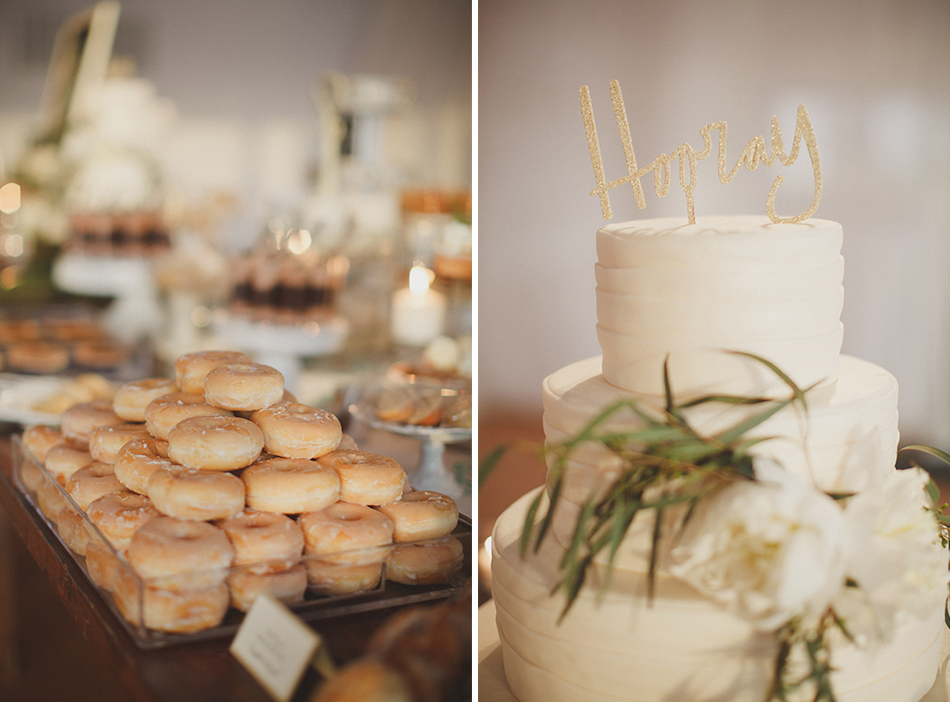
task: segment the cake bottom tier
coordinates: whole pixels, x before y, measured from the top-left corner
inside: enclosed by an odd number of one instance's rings
[[[617,571],[605,591],[598,587],[597,572],[583,589],[571,609],[560,622],[564,596],[551,594],[558,579],[557,565],[564,550],[554,538],[546,538],[538,552],[521,557],[518,545],[527,510],[538,491],[523,496],[500,517],[494,529],[492,552],[493,594],[506,677],[513,693],[522,702],[560,702],[624,700],[638,702],[763,702],[772,676],[775,645],[772,635],[760,632],[672,577],[658,576],[654,598],[648,603],[643,572]],[[932,686],[939,664],[943,630],[943,608],[924,619],[903,621],[894,640],[863,651],[843,642],[833,650],[833,683],[838,702],[917,702]]]

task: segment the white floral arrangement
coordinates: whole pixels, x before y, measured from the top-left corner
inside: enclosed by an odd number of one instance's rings
[[[582,508],[571,543],[560,565],[562,578],[557,588],[567,596],[562,617],[567,615],[597,554],[607,551],[608,582],[614,555],[638,511],[650,510],[656,513],[647,589],[651,598],[661,531],[673,527],[672,574],[762,631],[775,633],[778,642],[773,681],[766,700],[798,699],[803,694],[815,702],[835,702],[829,641],[832,631],[862,648],[893,639],[901,613],[924,619],[946,601],[948,590],[947,518],[936,504],[938,491],[926,472],[918,467],[895,471],[882,482],[856,494],[830,495],[789,473],[774,461],[754,456],[755,439],[745,438],[746,432],[794,401],[807,410],[806,394],[771,363],[751,355],[778,374],[793,391],[786,401],[716,395],[676,405],[665,368],[666,410],[657,418],[629,399],[608,408],[573,439],[559,446],[545,448],[556,455],[549,482],[550,507],[539,520],[540,494],[529,510],[521,540],[522,551],[540,546],[556,509],[567,459],[579,445],[594,441],[607,447],[625,463],[617,479],[601,497],[592,497]],[[708,402],[763,405],[764,410],[714,437],[700,436],[686,421],[683,409]],[[601,430],[607,420],[623,409],[633,410],[645,426],[626,432]],[[950,454],[918,445],[920,449],[950,463]]]

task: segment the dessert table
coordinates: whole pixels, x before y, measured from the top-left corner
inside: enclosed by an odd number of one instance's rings
[[[15,587],[15,573],[4,567],[4,554],[10,551],[10,531],[20,540],[54,590],[99,668],[89,674],[110,677],[121,689],[121,699],[136,702],[206,702],[217,700],[232,702],[263,702],[272,699],[228,650],[232,637],[202,640],[151,650],[140,650],[117,620],[104,599],[13,482],[11,426],[0,437],[0,572],[0,596],[0,672],[16,677],[17,642],[28,622],[19,621],[13,609],[35,593],[4,591]],[[324,619],[310,624],[323,638],[332,659],[338,664],[362,655],[369,636],[395,611],[391,608],[352,614],[337,619]],[[297,702],[309,699],[322,680],[315,669],[309,667],[292,699]],[[0,699],[4,696],[3,677],[0,673]]]

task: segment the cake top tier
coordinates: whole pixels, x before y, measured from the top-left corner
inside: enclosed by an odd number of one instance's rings
[[[796,224],[775,224],[763,216],[702,217],[692,226],[680,218],[644,220],[608,225],[597,232],[597,334],[603,353],[603,373],[608,382],[624,390],[653,395],[663,395],[663,365],[668,361],[674,385],[687,397],[716,393],[756,396],[784,389],[781,379],[760,362],[728,352],[738,351],[757,356],[776,365],[803,388],[836,380],[842,335],[840,316],[843,300],[842,228],[835,222],[812,219]]]
[[[794,224],[774,224],[764,215],[698,217],[696,224],[688,224],[684,218],[678,217],[638,220],[610,224],[597,231],[597,251],[600,264],[608,268],[663,268],[687,271],[714,268],[736,272],[757,271],[815,270],[831,265],[839,259],[842,242],[842,229],[839,223],[818,219],[810,219]]]

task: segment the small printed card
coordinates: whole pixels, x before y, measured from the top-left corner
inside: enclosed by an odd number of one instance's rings
[[[283,604],[271,596],[264,594],[256,598],[231,644],[230,651],[277,702],[286,702],[293,694],[303,674],[321,643],[320,636],[295,615]]]

